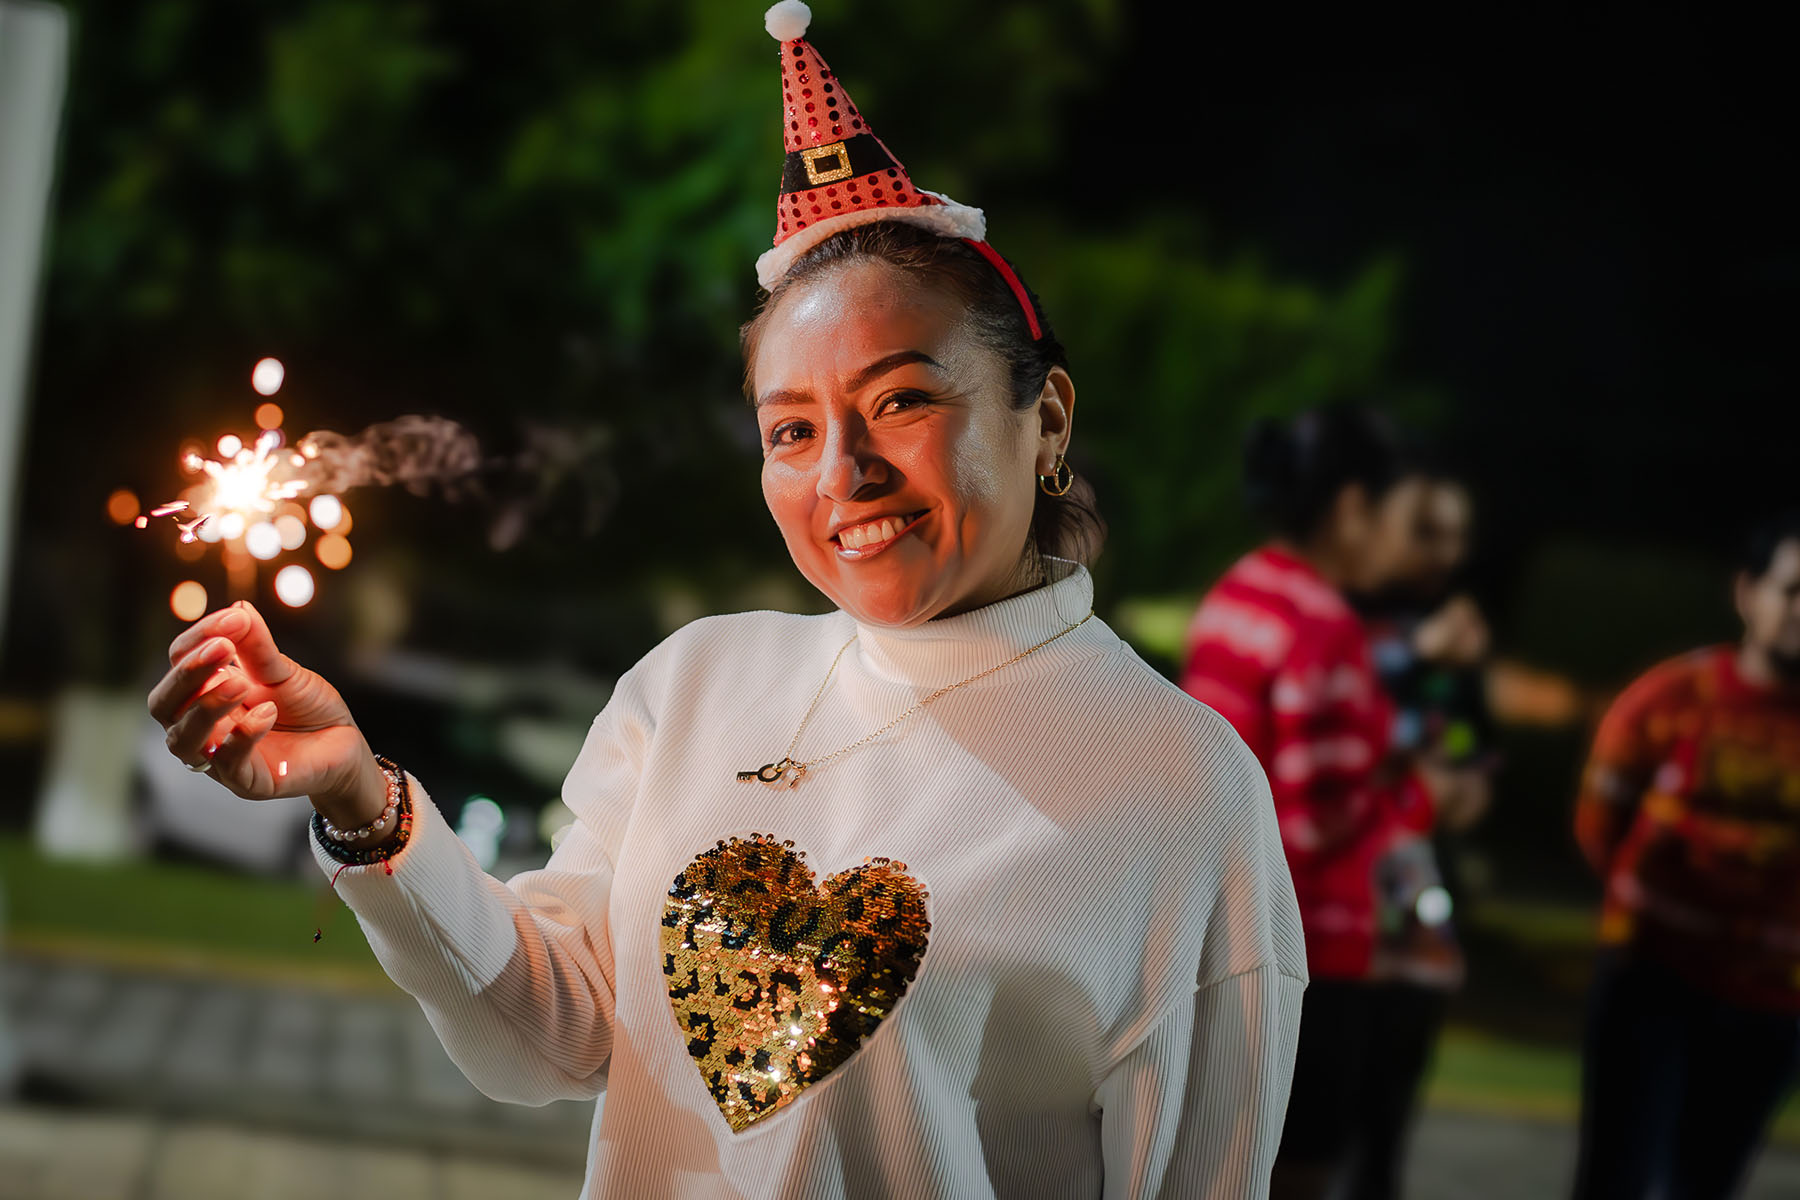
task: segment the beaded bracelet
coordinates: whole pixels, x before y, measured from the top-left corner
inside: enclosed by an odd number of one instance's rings
[[[409,841],[413,812],[405,771],[391,760],[377,754],[377,761],[388,781],[388,802],[380,816],[369,824],[345,835],[315,810],[311,818],[312,830],[329,857],[346,866],[385,862],[399,853]],[[386,828],[389,819],[397,820],[398,831],[391,839],[370,847],[356,847],[344,844],[344,839],[365,837]]]

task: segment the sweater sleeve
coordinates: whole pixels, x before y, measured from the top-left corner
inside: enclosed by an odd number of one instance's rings
[[[538,1105],[561,1099],[591,1099],[603,1091],[612,1044],[615,982],[608,912],[614,869],[608,835],[634,796],[646,727],[621,680],[619,691],[596,720],[564,787],[564,798],[578,818],[543,869],[523,873],[504,883],[484,872],[417,783],[412,781],[415,816],[409,842],[389,863],[341,868],[314,839],[314,856],[354,912],[379,962],[396,983],[416,998],[451,1058],[477,1088],[496,1100]]]
[[[1647,730],[1651,713],[1666,705],[1680,682],[1679,666],[1664,664],[1636,682],[1614,701],[1601,721],[1583,775],[1575,810],[1575,831],[1578,844],[1592,869],[1603,877],[1608,873],[1614,854],[1630,828],[1655,775],[1658,755]]]
[[[1144,1040],[1110,1071],[1099,1085],[1106,1200],[1151,1200],[1155,1198],[1254,1200],[1267,1196],[1271,1170],[1280,1141],[1296,1050],[1304,980],[1267,964],[1196,989],[1191,1002],[1171,1009]]]
[[[1208,839],[1221,847],[1222,867],[1207,917],[1198,923],[1204,931],[1186,992],[1168,1002],[1142,1039],[1124,1049],[1102,1075],[1095,1097],[1101,1116],[1106,1200],[1202,1197],[1265,1197],[1286,1111],[1307,970],[1303,931],[1265,777],[1249,750],[1240,745],[1213,759],[1214,796],[1226,800],[1208,809]]]

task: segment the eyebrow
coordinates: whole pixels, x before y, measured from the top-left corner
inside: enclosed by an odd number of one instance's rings
[[[941,364],[920,350],[904,350],[888,355],[862,368],[848,381],[847,390],[856,392],[876,379],[902,366],[920,364],[941,369]],[[777,389],[756,398],[755,407],[760,410],[764,406],[807,403],[813,398],[809,392],[793,389]]]

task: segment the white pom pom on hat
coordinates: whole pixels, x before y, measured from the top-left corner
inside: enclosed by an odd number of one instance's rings
[[[810,23],[812,15],[809,7],[800,0],[780,0],[765,12],[765,28],[771,37],[780,42],[792,41],[803,37]]]

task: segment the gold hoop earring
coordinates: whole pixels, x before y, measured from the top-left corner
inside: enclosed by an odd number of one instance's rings
[[[1063,455],[1059,454],[1052,475],[1038,475],[1039,488],[1047,495],[1059,497],[1066,494],[1072,487],[1075,478],[1073,469],[1069,467]]]

